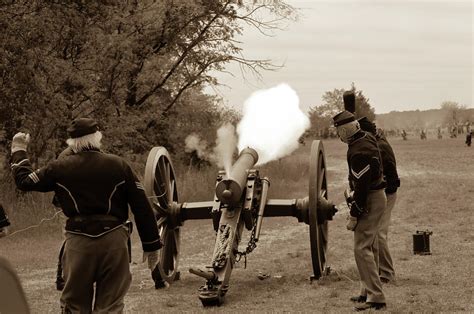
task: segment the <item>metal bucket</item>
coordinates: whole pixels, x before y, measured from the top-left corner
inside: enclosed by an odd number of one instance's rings
[[[434,232],[426,230],[428,231],[416,231],[416,234],[413,234],[413,250],[414,254],[425,255],[431,255],[430,248],[430,236]]]

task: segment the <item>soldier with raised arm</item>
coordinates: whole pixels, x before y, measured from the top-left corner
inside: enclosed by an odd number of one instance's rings
[[[124,297],[130,287],[131,277],[127,241],[129,236],[126,224],[129,206],[134,216],[144,252],[144,260],[148,260],[148,266],[152,271],[157,264],[158,252],[162,245],[159,236],[155,217],[142,185],[126,161],[115,155],[103,153],[100,149],[102,135],[93,119],[81,118],[73,121],[68,130],[70,138],[66,141],[74,154],[50,162],[45,166],[37,170],[33,169],[26,152],[29,139],[29,134],[18,133],[13,137],[11,151],[11,166],[17,187],[25,191],[55,192],[56,198],[64,214],[68,217],[65,228],[65,246],[62,260],[65,283],[60,300],[62,311],[66,313],[122,312],[124,307]]]

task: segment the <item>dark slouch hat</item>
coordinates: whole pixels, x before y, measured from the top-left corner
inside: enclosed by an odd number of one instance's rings
[[[80,118],[73,120],[71,124],[68,128],[67,131],[71,139],[72,138],[78,138],[86,135],[95,133],[98,129],[98,124],[94,119],[88,118]]]

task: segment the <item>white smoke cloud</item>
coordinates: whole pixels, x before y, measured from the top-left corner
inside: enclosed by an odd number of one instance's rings
[[[243,111],[243,117],[237,127],[237,132],[239,136],[238,146],[239,152],[246,147],[250,147],[256,150],[259,155],[258,165],[286,156],[293,152],[298,146],[298,139],[310,125],[309,118],[303,113],[299,107],[299,98],[295,91],[288,85],[284,83],[269,89],[256,91],[245,101]]]
[[[232,164],[232,160],[233,154],[237,146],[237,137],[235,132],[235,128],[232,124],[228,123],[222,126],[217,130],[217,134],[216,145],[213,150],[214,154],[214,158],[213,158],[219,167],[223,167],[228,175],[229,175]]]
[[[207,146],[207,142],[199,137],[196,133],[192,133],[186,137],[185,142],[185,152],[191,153],[190,152],[196,151],[197,154],[199,158],[203,159],[208,160]]]
[[[208,142],[195,133],[192,133],[187,136],[185,140],[185,151],[190,153],[195,151],[199,158],[213,163],[220,167],[224,168],[227,173],[229,173],[232,165],[232,158],[237,146],[237,138],[235,128],[232,124],[228,123],[221,126],[217,131],[216,145],[212,149],[208,146]]]

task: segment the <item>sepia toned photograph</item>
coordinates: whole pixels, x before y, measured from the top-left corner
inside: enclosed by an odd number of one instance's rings
[[[474,313],[474,228],[474,83],[474,2],[467,0],[0,0],[0,313],[377,313]]]

